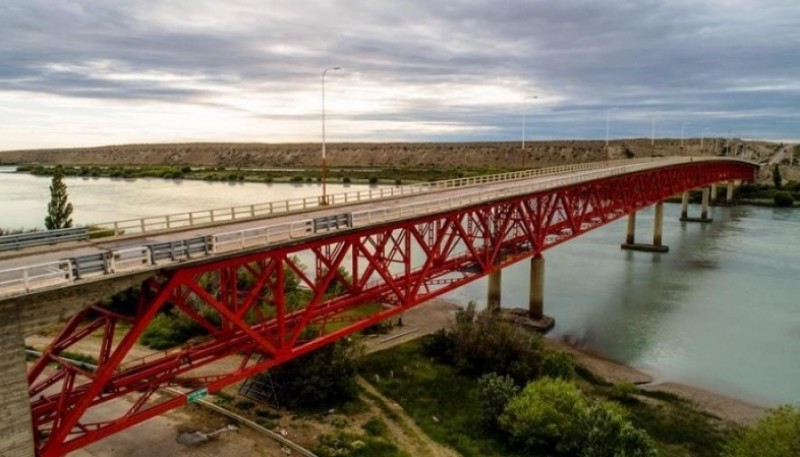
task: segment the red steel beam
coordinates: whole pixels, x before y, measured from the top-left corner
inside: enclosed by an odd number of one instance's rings
[[[136,316],[126,316],[96,307],[85,310],[73,317],[28,373],[37,453],[42,457],[60,456],[187,403],[187,395],[161,400],[153,393],[165,386],[204,387],[211,393],[316,349],[507,266],[681,192],[720,181],[754,179],[754,166],[732,161],[690,163],[620,175],[521,196],[505,198],[445,212],[341,232],[289,246],[267,248],[262,251],[188,267],[168,269],[143,287]],[[206,330],[205,339],[132,363],[122,362],[159,312],[167,307]],[[73,345],[102,329],[102,342],[98,348],[98,366],[93,372],[59,356]],[[307,289],[305,303],[287,303],[286,283],[290,277]],[[104,404],[125,398],[129,406],[124,415],[110,415]],[[375,301],[385,306],[369,315],[346,313]],[[304,268],[298,256],[311,257],[315,265],[311,272]],[[326,333],[326,322],[345,323],[342,328]],[[115,331],[123,321],[127,324],[126,332]],[[45,369],[54,362],[57,370]]]

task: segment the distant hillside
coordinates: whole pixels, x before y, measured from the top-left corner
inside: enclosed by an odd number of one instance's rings
[[[602,160],[606,158],[604,141],[563,141],[526,142],[526,155],[523,160],[520,142],[437,143],[328,143],[328,161],[331,166],[392,167],[443,167],[474,166],[520,167],[533,167]],[[0,152],[0,164],[38,163],[43,164],[100,165],[135,165],[182,164],[198,166],[287,167],[320,167],[320,145],[316,143],[280,144],[245,143],[186,143],[182,144],[141,144],[80,148],[6,151]],[[652,149],[649,139],[613,140],[609,149],[610,158],[700,154],[699,139],[685,140],[686,149],[681,149],[679,139],[658,140]],[[740,145],[758,155],[768,157],[778,145],[762,142],[743,142],[736,140],[733,144]],[[715,142],[714,138],[705,140],[705,153],[710,155]],[[719,140],[718,145],[721,149],[725,140]]]

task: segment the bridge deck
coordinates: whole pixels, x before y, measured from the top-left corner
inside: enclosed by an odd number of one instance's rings
[[[267,218],[260,218],[168,232],[110,238],[51,246],[45,251],[33,249],[19,251],[0,260],[0,301],[8,297],[56,287],[66,287],[87,278],[98,280],[97,274],[75,279],[72,265],[63,259],[102,254],[115,258],[113,271],[98,274],[111,278],[144,271],[168,268],[170,264],[181,264],[203,262],[222,254],[296,241],[325,235],[330,230],[314,231],[311,223],[315,219],[350,214],[350,225],[342,228],[357,228],[381,223],[391,220],[411,218],[486,201],[545,190],[620,174],[674,165],[691,161],[711,161],[719,159],[707,158],[664,158],[630,161],[567,173],[562,173],[512,181],[496,182],[446,189],[391,198],[329,206]],[[180,256],[176,259],[154,259],[147,251],[147,244],[176,242],[204,236],[209,242],[210,255]]]

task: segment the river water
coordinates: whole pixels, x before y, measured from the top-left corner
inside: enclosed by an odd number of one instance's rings
[[[626,229],[623,219],[545,252],[546,264],[545,312],[557,320],[552,336],[566,338],[582,347],[646,371],[660,381],[682,382],[767,405],[800,402],[800,210],[749,207],[713,208],[713,224],[678,223],[679,205],[665,205],[664,243],[670,247],[670,254],[657,254],[623,251],[619,247]],[[319,184],[282,184],[230,183],[149,179],[130,180],[68,177],[67,183],[76,223],[98,222],[318,195]],[[14,169],[0,167],[0,228],[42,227],[49,194],[49,178],[2,172]],[[503,306],[525,306],[527,299],[528,262],[522,262],[503,271]],[[456,301],[485,303],[486,280],[463,286],[446,297]],[[652,232],[652,212],[644,211],[637,219],[637,239],[644,242]],[[331,193],[359,186],[329,185]]]

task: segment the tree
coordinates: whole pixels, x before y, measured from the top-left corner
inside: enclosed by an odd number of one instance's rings
[[[482,421],[488,426],[493,428],[498,425],[498,420],[509,402],[517,395],[520,389],[511,377],[506,375],[502,376],[495,373],[490,373],[482,376],[477,380],[478,394],[478,402],[480,406]]]
[[[48,213],[45,219],[45,225],[48,230],[52,230],[72,227],[72,220],[70,217],[73,210],[72,204],[68,202],[67,188],[63,181],[63,170],[60,166],[55,169],[50,188],[51,199],[48,205]]]
[[[304,410],[321,410],[340,405],[356,398],[359,393],[355,378],[356,374],[356,359],[363,348],[355,343],[345,339],[328,345],[283,364],[257,376],[256,381],[263,392],[271,396],[269,401],[276,406]]]
[[[774,411],[768,416],[733,439],[725,448],[723,452],[723,457],[796,457],[800,456],[800,410],[790,406],[785,406]]]
[[[777,189],[782,189],[782,178],[779,166],[778,164],[775,164],[773,171],[773,181],[776,188]]]

